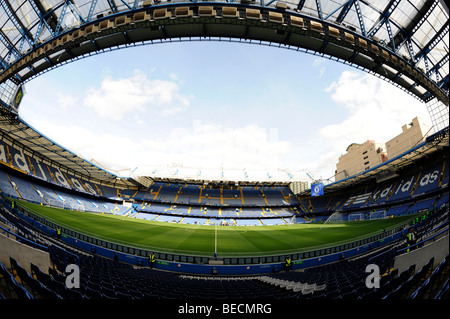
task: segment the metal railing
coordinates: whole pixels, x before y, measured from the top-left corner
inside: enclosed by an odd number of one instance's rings
[[[407,247],[405,247],[396,251],[396,255],[399,255],[403,253],[408,250],[411,250],[416,248],[423,247],[427,242],[432,241],[434,242],[439,236],[449,231],[449,227],[447,227],[447,228],[434,235],[433,236],[428,238],[413,245],[411,245]],[[445,224],[448,224],[448,220],[447,223]]]

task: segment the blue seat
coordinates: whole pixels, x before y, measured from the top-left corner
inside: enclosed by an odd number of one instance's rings
[[[119,291],[116,293],[117,299],[125,300],[134,299],[131,294],[130,294],[123,292]]]
[[[424,296],[429,284],[429,279],[427,279],[418,289],[413,292],[409,298],[410,299],[419,299],[419,300],[424,298]]]
[[[100,291],[93,289],[89,287],[87,287],[84,292],[85,296],[89,299],[102,299],[103,297],[103,296]]]
[[[435,299],[438,300],[448,300],[449,288],[449,281],[447,278],[447,280],[444,284],[441,290],[436,294]]]
[[[109,289],[109,288],[102,287],[101,292],[102,296],[108,299],[117,299],[117,294],[113,289]]]
[[[51,289],[44,286],[39,280],[32,277],[14,258],[10,257],[10,260],[12,267],[21,281],[22,285],[26,285],[31,291],[35,299],[63,299],[55,291]]]
[[[9,293],[19,299],[24,300],[34,299],[33,295],[28,292],[22,285],[20,285],[10,272],[9,272],[4,264],[0,262],[0,274],[5,280],[6,284],[8,287],[8,293]]]

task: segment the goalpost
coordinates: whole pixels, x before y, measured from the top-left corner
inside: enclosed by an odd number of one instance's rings
[[[290,221],[290,224],[295,224],[296,222],[296,216],[295,215],[293,216],[292,217]]]
[[[387,210],[380,210],[378,211],[369,212],[355,213],[347,213],[339,212],[339,211],[334,213],[328,217],[324,224],[325,225],[329,223],[336,223],[350,221],[358,221],[379,219],[383,219],[387,218],[386,211]]]
[[[59,208],[60,208],[64,209],[68,207],[68,206],[64,201],[51,199],[52,198],[49,198],[45,199],[48,204],[48,206]]]
[[[364,217],[365,214],[361,213],[360,213],[353,213],[348,215],[348,221],[358,221],[366,219]]]
[[[386,217],[386,210],[382,210],[384,211],[375,211],[370,214],[370,218],[371,220],[374,219],[385,219]]]
[[[65,201],[52,199],[49,198],[45,200],[48,204],[48,206],[64,209],[67,209],[77,211],[86,211],[85,206],[80,204],[73,204],[71,205]]]
[[[339,223],[347,221],[345,217],[348,216],[344,213],[337,211],[328,217],[321,228],[327,225],[327,224],[334,223]]]

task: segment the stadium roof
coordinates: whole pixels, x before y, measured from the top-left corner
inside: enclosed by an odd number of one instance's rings
[[[309,37],[299,40],[305,43],[295,44],[288,33],[278,30],[275,36],[272,24],[260,24],[256,30],[230,28],[230,24],[215,25],[216,33],[226,37],[245,39],[265,39],[270,43],[304,46],[308,50],[335,57],[350,64],[355,64],[388,80],[424,100],[437,96],[448,106],[449,51],[448,34],[448,8],[444,0],[379,0],[375,1],[359,0],[305,0],[257,1],[251,0],[198,2],[194,1],[128,0],[113,1],[107,0],[2,0],[0,8],[0,82],[11,81],[17,85],[63,63],[96,53],[146,41],[150,33],[133,26],[137,18],[131,14],[150,8],[166,8],[179,5],[200,5],[241,6],[247,8],[259,8],[282,11],[286,9],[294,15],[311,18],[310,30],[314,31],[313,22],[320,22],[319,31],[326,24],[347,32],[349,36],[356,35],[367,41],[368,52],[372,43],[382,47],[397,57],[394,68],[360,52],[354,56],[353,48],[334,43],[326,37],[323,30],[312,42]],[[195,25],[198,18],[186,23],[172,20],[172,23],[183,23],[183,29],[177,28],[172,32],[168,23],[163,29],[156,24],[158,32],[151,35],[149,41],[198,36],[215,36],[205,28],[200,33]],[[424,78],[416,77],[421,83],[413,80],[408,74],[407,65],[419,71]],[[83,36],[78,40],[72,30],[83,30]],[[242,18],[239,23],[247,23]],[[327,37],[333,34],[330,30]]]
[[[426,102],[436,98],[448,106],[449,54],[449,9],[444,0],[376,0],[318,0],[254,1],[250,0],[198,2],[194,1],[114,0],[1,0],[0,9],[0,100],[1,134],[56,163],[87,177],[116,183],[117,176],[90,162],[84,160],[45,137],[17,117],[20,100],[18,93],[22,84],[47,71],[64,64],[90,55],[128,46],[185,38],[197,37],[212,40],[233,38],[246,43],[253,39],[270,45],[283,46],[332,58],[340,62],[361,68],[390,82]],[[217,23],[214,16],[199,21],[196,17],[177,19],[176,9],[174,15],[160,23],[154,21],[156,8],[171,9],[187,5],[233,6],[242,11],[240,18],[223,24]],[[290,24],[270,23],[265,19],[252,17],[253,12],[246,10],[261,9],[265,14],[288,13]],[[294,18],[309,18],[308,26],[294,36],[293,27]],[[345,43],[342,34],[366,40],[367,50],[360,42]],[[213,23],[215,28],[198,28],[198,21]],[[388,53],[389,59],[383,59],[380,49]],[[153,11],[151,19],[145,17],[150,7]],[[137,13],[143,20],[138,23]],[[332,36],[337,29],[340,34]],[[123,184],[132,183],[124,179]],[[77,30],[83,35],[77,37]]]
[[[114,185],[118,187],[128,187],[137,185],[132,180],[119,178],[115,174],[111,173],[80,157],[43,135],[19,118],[5,116],[0,114],[0,123],[1,127],[0,134],[0,138],[8,141],[17,148],[23,151],[27,155],[42,159],[44,163],[60,169],[63,172],[71,172],[74,176],[79,177],[83,176],[87,180],[102,184]]]
[[[168,181],[184,183],[197,183],[206,184],[211,183],[218,184],[241,185],[239,186],[252,185],[267,185],[278,186],[289,185],[290,183],[309,180],[306,170],[298,171],[294,171],[278,169],[257,170],[255,169],[243,169],[239,170],[227,169],[222,170],[203,168],[191,168],[179,166],[167,166],[150,169],[138,168],[134,173],[134,178],[143,183],[142,177],[146,175],[149,180],[156,181]]]

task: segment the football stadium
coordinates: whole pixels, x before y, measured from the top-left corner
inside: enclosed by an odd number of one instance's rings
[[[268,314],[276,301],[298,304],[314,300],[448,300],[449,278],[448,248],[449,180],[449,76],[448,5],[441,0],[391,1],[343,0],[229,0],[223,1],[141,0],[1,0],[0,12],[0,300],[133,300],[174,301],[171,312],[206,316],[224,314]],[[257,49],[261,46],[292,50],[299,56],[313,55],[349,69],[357,69],[383,81],[419,101],[430,118],[432,126],[418,137],[403,137],[419,126],[415,120],[405,127],[403,133],[384,146],[373,144],[351,144],[346,154],[356,154],[364,164],[357,168],[356,161],[340,159],[333,179],[304,178],[283,170],[206,171],[201,167],[136,171],[128,177],[81,156],[55,141],[56,136],[44,135],[21,116],[28,87],[49,71],[64,72],[67,67],[95,57],[100,61],[109,52],[143,46],[151,53],[154,44],[190,43],[194,41],[232,43]],[[211,302],[222,302],[223,308],[207,308]],[[278,69],[280,82],[289,70]],[[197,307],[176,300],[194,300]]]

